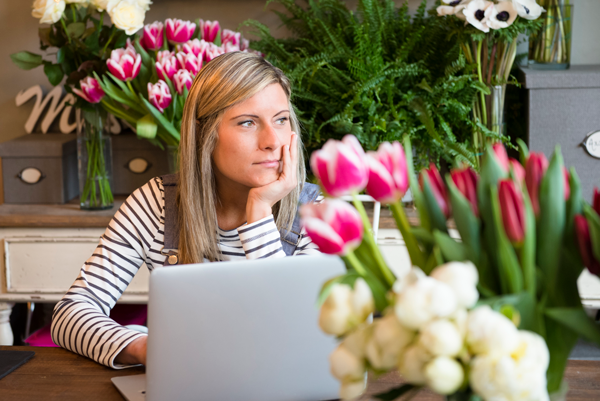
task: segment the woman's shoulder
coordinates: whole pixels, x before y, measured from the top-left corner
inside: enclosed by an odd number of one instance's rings
[[[157,216],[164,216],[165,193],[163,180],[163,176],[158,176],[151,179],[145,184],[135,190],[128,198],[126,202],[139,208],[141,208],[147,211],[152,211]]]

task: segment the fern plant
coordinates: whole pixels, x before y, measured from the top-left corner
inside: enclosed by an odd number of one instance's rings
[[[420,166],[443,159],[451,163],[457,160],[473,165],[476,160],[472,142],[473,123],[470,116],[474,97],[485,88],[472,73],[474,67],[468,64],[461,52],[458,40],[439,19],[428,14],[424,0],[412,18],[406,4],[397,8],[392,0],[360,0],[356,11],[352,11],[341,0],[268,0],[285,6],[286,12],[277,12],[282,23],[292,34],[290,38],[275,39],[267,27],[257,21],[249,20],[244,23],[260,39],[253,44],[253,48],[265,53],[268,60],[285,72],[292,82],[294,90],[294,102],[305,133],[305,144],[309,153],[318,148],[329,138],[339,139],[347,134],[354,134],[366,149],[375,149],[383,141],[401,140],[403,134],[408,134],[416,151],[416,166]]]

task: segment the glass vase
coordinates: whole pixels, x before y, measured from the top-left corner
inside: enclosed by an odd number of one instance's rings
[[[538,32],[530,36],[529,41],[529,67],[535,69],[555,70],[566,69],[570,67],[571,41],[573,9],[573,5],[557,5],[546,7],[548,10],[539,17],[543,20],[543,26]]]
[[[482,96],[477,96],[474,101],[473,114],[474,120],[483,126],[492,133],[495,138],[491,138],[489,133],[484,134],[480,128],[476,130],[474,139],[475,147],[478,151],[478,159],[480,159],[486,146],[489,141],[499,141],[500,137],[506,135],[505,112],[506,84],[502,85],[494,85],[488,86],[489,94]]]
[[[103,210],[112,208],[114,201],[112,190],[112,154],[111,139],[108,132],[107,114],[103,109],[95,108],[91,110],[82,110],[83,123],[78,128],[77,144],[80,199],[80,207],[84,210]]]

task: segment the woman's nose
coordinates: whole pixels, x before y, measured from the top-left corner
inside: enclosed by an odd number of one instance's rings
[[[264,125],[260,131],[259,138],[259,148],[262,150],[274,150],[278,149],[282,145],[281,141],[277,132],[273,127],[269,125]]]

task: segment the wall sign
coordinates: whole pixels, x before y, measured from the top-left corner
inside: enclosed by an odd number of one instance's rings
[[[582,145],[587,151],[590,155],[596,158],[600,158],[600,131],[595,131],[588,134],[586,138],[583,142]]]
[[[46,134],[52,124],[60,114],[59,127],[61,133],[68,134],[74,131],[81,123],[80,110],[75,110],[75,116],[72,118],[73,110],[73,104],[76,100],[73,94],[67,94],[63,98],[64,88],[60,86],[55,87],[44,97],[43,91],[41,85],[37,85],[29,88],[18,93],[15,100],[17,108],[35,97],[35,103],[31,113],[25,124],[25,131],[30,134],[34,129],[42,114],[48,105],[49,106],[40,126],[42,133]],[[122,131],[119,123],[113,115],[109,114],[110,133],[118,134]]]

